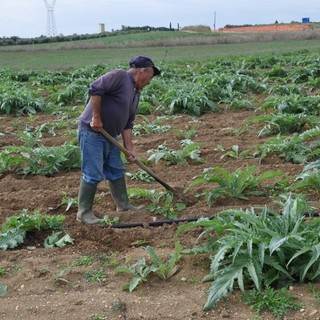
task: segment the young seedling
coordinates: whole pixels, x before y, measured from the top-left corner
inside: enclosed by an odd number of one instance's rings
[[[176,243],[175,249],[167,262],[163,262],[159,257],[155,250],[150,246],[147,247],[146,250],[150,256],[152,262],[148,263],[144,257],[139,259],[137,262],[130,266],[120,266],[116,268],[116,273],[126,273],[132,276],[131,281],[122,288],[131,292],[137,288],[140,284],[147,281],[150,274],[155,274],[162,279],[166,280],[175,274],[178,270],[176,264],[179,260],[181,256],[182,248],[180,244]]]

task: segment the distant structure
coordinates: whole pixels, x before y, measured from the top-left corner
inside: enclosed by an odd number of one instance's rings
[[[105,31],[105,24],[103,23],[99,23],[99,31],[100,33],[104,33]]]
[[[46,33],[47,37],[51,37],[56,36],[57,33],[55,19],[54,12],[54,8],[56,0],[53,0],[51,4],[50,4],[48,0],[44,0],[45,3],[47,8],[47,20]]]
[[[214,20],[213,29],[215,33],[216,30],[216,11],[214,11]]]

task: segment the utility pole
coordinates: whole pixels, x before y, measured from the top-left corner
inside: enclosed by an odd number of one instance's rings
[[[47,8],[47,20],[46,33],[47,37],[49,37],[56,36],[57,32],[56,30],[56,26],[54,14],[54,8],[56,0],[53,0],[51,4],[50,4],[48,0],[44,0],[45,3]]]
[[[214,31],[216,31],[216,11],[214,11]]]

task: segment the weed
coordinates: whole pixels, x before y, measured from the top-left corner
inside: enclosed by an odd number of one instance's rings
[[[8,271],[6,268],[0,267],[0,277],[1,277],[6,275]]]
[[[133,242],[132,241],[131,246],[136,247],[140,247],[145,246],[150,244],[150,240],[137,240]]]
[[[106,254],[101,255],[97,256],[97,259],[101,262],[103,263],[103,267],[107,268],[109,267],[114,268],[118,266],[119,265],[117,253],[116,252],[112,252],[112,253],[106,255]]]
[[[259,313],[263,311],[267,311],[271,312],[273,316],[277,319],[282,319],[282,317],[286,315],[289,310],[298,310],[302,308],[303,304],[297,302],[293,296],[289,295],[287,289],[284,288],[276,290],[272,288],[266,288],[265,290],[261,291],[254,289],[249,292],[244,293],[243,298],[246,303],[252,306],[253,310]]]
[[[69,196],[68,195],[66,192],[63,192],[61,203],[61,205],[66,205],[66,207],[65,211],[68,211],[73,205],[77,206],[78,202],[78,198],[73,198]]]
[[[73,267],[78,266],[90,266],[93,262],[93,258],[90,256],[82,256],[78,258],[72,262],[72,265]]]
[[[101,268],[97,271],[87,271],[83,273],[83,275],[86,281],[91,282],[102,282],[106,277],[107,279],[107,273],[103,270],[105,269]]]
[[[178,138],[183,139],[188,139],[190,140],[195,137],[197,133],[196,126],[194,125],[192,125],[190,129],[186,130],[174,130]]]
[[[120,313],[125,314],[127,310],[127,307],[125,303],[123,302],[118,298],[118,301],[113,302],[111,305],[111,309],[112,311]]]
[[[96,314],[92,316],[90,320],[106,320],[107,319],[104,315],[98,314]]]
[[[233,135],[238,137],[248,132],[249,130],[248,126],[244,126],[239,129],[240,128],[229,127],[222,130],[227,130]]]
[[[20,271],[22,269],[22,265],[20,264],[13,264],[11,267],[12,270],[16,271]]]
[[[317,288],[316,284],[312,283],[310,283],[309,286],[309,291],[315,298],[320,299],[320,289],[317,289]]]

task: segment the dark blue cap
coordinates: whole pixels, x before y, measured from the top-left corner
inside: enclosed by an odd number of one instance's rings
[[[132,68],[142,68],[153,67],[154,71],[154,76],[160,75],[161,73],[161,71],[156,67],[155,66],[153,62],[149,57],[141,56],[135,56],[137,57],[133,57],[129,63],[129,66]]]

